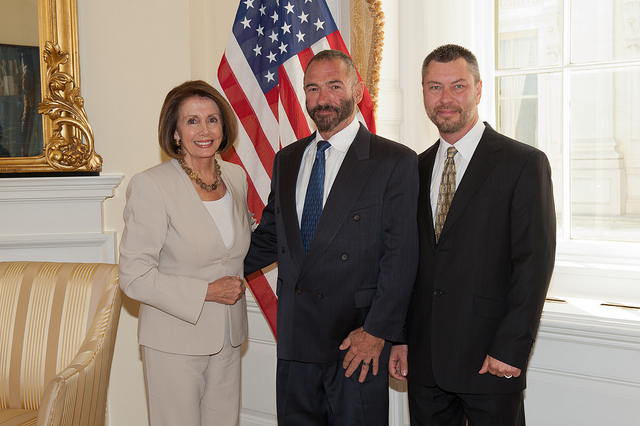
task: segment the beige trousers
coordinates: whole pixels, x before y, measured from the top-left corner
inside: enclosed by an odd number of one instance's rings
[[[219,353],[212,355],[185,355],[168,353],[141,346],[148,405],[150,426],[234,426],[238,425],[240,405],[240,347],[231,347],[227,333],[223,348]]]

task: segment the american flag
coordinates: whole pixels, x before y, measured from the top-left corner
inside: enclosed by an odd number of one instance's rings
[[[228,99],[240,122],[239,137],[234,147],[224,155],[224,159],[241,165],[247,172],[249,182],[248,205],[258,222],[268,198],[274,155],[280,148],[311,134],[316,128],[306,112],[303,85],[304,70],[315,53],[327,49],[348,51],[329,10],[325,0],[241,0],[226,49],[218,69],[217,80],[214,84]],[[264,275],[260,273],[248,278],[248,283],[273,332],[276,337],[276,298],[272,287]],[[371,131],[375,131],[373,104],[367,90],[359,106],[358,117]]]

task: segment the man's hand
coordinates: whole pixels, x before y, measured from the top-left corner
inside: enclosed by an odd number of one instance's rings
[[[407,381],[406,377],[408,373],[408,360],[407,362],[408,346],[406,345],[394,345],[391,350],[389,365],[389,372],[391,376],[398,380],[403,381]]]
[[[511,366],[492,357],[487,355],[485,359],[479,374],[489,373],[498,377],[510,378],[514,377],[518,378],[521,374],[521,369]]]
[[[349,349],[343,361],[343,366],[346,370],[345,376],[350,377],[362,362],[361,372],[359,378],[359,383],[363,383],[370,368],[371,368],[373,375],[377,375],[379,366],[379,356],[384,347],[385,341],[368,333],[361,327],[349,334],[343,341],[339,348],[341,350]]]

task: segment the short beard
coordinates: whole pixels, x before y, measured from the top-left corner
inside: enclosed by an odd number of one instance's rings
[[[312,109],[307,108],[308,113],[315,123],[318,130],[322,132],[326,132],[334,130],[339,124],[343,122],[351,116],[355,108],[355,101],[352,99],[346,99],[337,106],[317,106]],[[323,111],[332,111],[337,114],[334,116],[324,116],[316,114]]]
[[[431,120],[436,126],[441,134],[449,134],[457,132],[465,127],[473,118],[474,111],[469,111],[462,109],[458,108],[459,115],[459,119],[455,121],[449,120],[443,120],[439,118],[437,113],[441,109],[436,109],[431,111],[427,111],[428,115]]]

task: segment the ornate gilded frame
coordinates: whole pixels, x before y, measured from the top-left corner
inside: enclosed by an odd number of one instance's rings
[[[95,152],[93,133],[84,108],[84,101],[80,94],[80,70],[78,46],[77,0],[38,0],[38,10],[42,97],[39,109],[43,119],[43,155],[32,157],[16,157],[0,158],[0,174],[4,175],[37,174],[49,172],[84,172],[81,174],[98,174],[102,167],[102,158]]]

